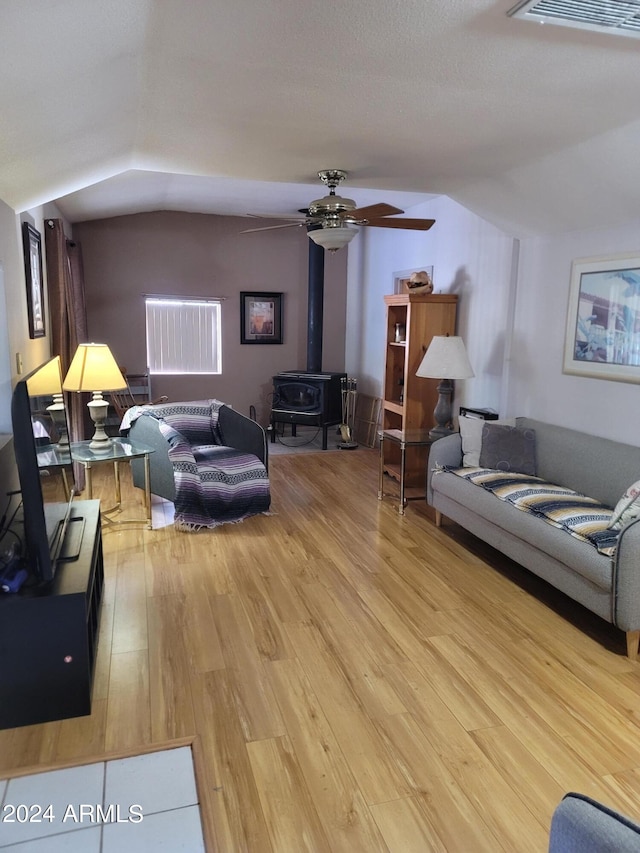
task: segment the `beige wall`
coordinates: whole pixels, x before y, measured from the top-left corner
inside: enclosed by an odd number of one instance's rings
[[[34,339],[29,338],[25,274],[21,227],[26,220],[41,233],[43,264],[43,279],[46,305],[46,265],[44,240],[43,209],[39,207],[18,215],[6,204],[0,200],[0,432],[11,431],[10,414],[10,401],[12,388],[17,380],[38,366],[50,356],[50,319],[47,312],[45,324],[46,336]],[[22,370],[18,371],[18,361],[22,366]]]
[[[172,212],[155,212],[73,224],[74,239],[80,242],[84,258],[89,336],[93,341],[109,343],[118,361],[131,373],[143,371],[146,361],[143,295],[148,294],[226,297],[222,307],[223,371],[221,376],[170,377],[161,375],[152,379],[154,395],[167,394],[170,400],[219,398],[246,415],[254,404],[260,422],[267,424],[272,375],[284,369],[306,368],[307,318],[308,239],[301,228],[280,229],[250,234],[239,234],[243,229],[272,223],[241,218]],[[344,370],[346,313],[346,251],[325,258],[325,282],[323,370]],[[284,293],[283,345],[240,345],[240,291],[272,291]]]

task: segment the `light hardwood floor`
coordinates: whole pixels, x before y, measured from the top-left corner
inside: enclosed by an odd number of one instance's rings
[[[438,530],[417,502],[400,518],[393,500],[377,501],[377,454],[372,450],[273,457],[271,469],[274,514],[194,535],[162,530],[106,530],[104,536],[106,577],[92,715],[0,733],[0,769],[4,772],[135,750],[151,744],[195,736],[203,769],[205,826],[212,851],[257,853],[435,851],[454,853],[546,851],[551,812],[567,790],[582,791],[640,820],[640,664],[625,659],[624,636],[448,522]],[[95,477],[109,504],[111,484],[106,470]],[[126,476],[124,494],[132,510],[141,508]]]

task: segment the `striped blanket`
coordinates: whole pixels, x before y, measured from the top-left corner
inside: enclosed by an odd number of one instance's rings
[[[176,492],[174,522],[175,528],[187,532],[196,531],[203,528],[213,528],[225,523],[241,521],[250,516],[268,512],[270,504],[270,488],[267,470],[258,457],[223,445],[218,423],[218,412],[224,404],[216,400],[156,406],[153,412],[143,412],[145,416],[156,417],[162,434],[168,442],[168,455],[173,467]]]
[[[612,509],[591,498],[533,476],[490,469],[465,467],[449,471],[489,491],[501,500],[506,501],[522,511],[534,514],[553,526],[566,530],[570,535],[593,544],[600,553],[610,557],[615,553],[618,531],[608,528],[613,514]]]

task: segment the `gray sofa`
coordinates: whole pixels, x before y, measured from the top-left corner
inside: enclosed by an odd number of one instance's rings
[[[565,796],[554,812],[551,823],[548,853],[636,853],[640,848],[640,826],[614,810],[582,794],[571,792]]]
[[[430,452],[427,475],[427,502],[436,509],[436,524],[440,526],[445,515],[626,633],[628,657],[636,660],[640,641],[640,518],[630,522],[621,530],[613,558],[602,555],[591,543],[580,540],[566,532],[497,498],[485,489],[441,468],[458,468],[462,466],[462,451],[460,434],[453,434],[434,443]],[[537,476],[589,496],[613,508],[630,485],[640,478],[640,448],[597,437],[573,430],[526,418],[517,418],[517,426],[535,430]]]

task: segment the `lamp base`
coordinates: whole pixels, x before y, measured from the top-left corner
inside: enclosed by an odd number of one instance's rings
[[[63,447],[69,447],[69,439],[65,407],[62,394],[53,394],[53,403],[47,407],[47,411],[49,412],[58,435],[58,446]]]
[[[111,445],[111,439],[106,433],[104,427],[108,410],[108,401],[104,400],[101,392],[94,392],[92,400],[87,404],[91,418],[95,425],[95,431],[89,446],[94,451],[108,451]]]
[[[434,412],[434,419],[437,425],[430,430],[429,436],[434,440],[444,437],[452,433],[451,425],[452,417],[451,401],[453,390],[453,382],[449,379],[442,379],[437,386],[438,394],[438,400]]]
[[[89,444],[90,449],[94,451],[108,451],[110,448],[112,443],[111,439],[108,435],[103,439],[97,436],[97,430]]]

